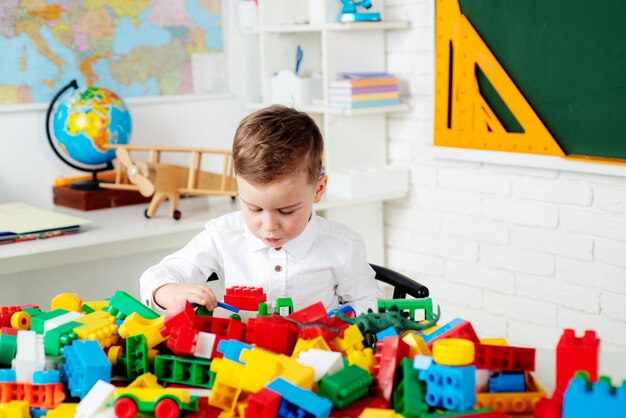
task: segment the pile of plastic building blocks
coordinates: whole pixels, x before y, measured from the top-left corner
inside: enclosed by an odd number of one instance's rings
[[[161,316],[121,290],[104,301],[84,302],[73,292],[54,297],[49,312],[33,305],[0,307],[0,417],[132,417],[139,416],[174,417],[320,418],[335,417],[390,418],[398,417],[419,418],[450,417],[498,418],[520,413],[533,414],[538,418],[618,417],[626,415],[626,388],[613,388],[607,378],[597,376],[599,341],[592,330],[577,338],[573,330],[565,330],[557,348],[556,389],[549,398],[533,377],[536,349],[510,346],[504,339],[479,340],[470,322],[459,319],[438,326],[439,312],[434,312],[431,299],[378,300],[378,311],[356,315],[348,306],[328,312],[320,302],[295,312],[290,298],[268,301],[261,288],[236,287],[228,289],[220,307],[236,312],[225,318],[185,302]]]

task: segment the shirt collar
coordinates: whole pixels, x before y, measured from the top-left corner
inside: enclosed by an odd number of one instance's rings
[[[297,258],[300,259],[306,254],[313,244],[317,229],[317,216],[313,210],[311,216],[311,217],[302,233],[295,238],[283,245],[283,249]],[[270,248],[260,239],[252,233],[244,222],[244,226],[248,250],[251,252],[256,252],[261,250]]]

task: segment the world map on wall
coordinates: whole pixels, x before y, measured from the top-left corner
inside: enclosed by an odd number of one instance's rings
[[[213,54],[223,52],[221,0],[0,0],[0,104],[16,104],[49,102],[57,91],[75,78],[80,86],[94,85],[112,90],[123,98],[142,96],[193,94],[191,57],[197,54]]]

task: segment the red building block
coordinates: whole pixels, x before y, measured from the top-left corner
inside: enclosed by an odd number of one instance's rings
[[[228,339],[235,339],[243,342],[246,332],[246,324],[237,320],[229,318],[222,318],[207,316],[196,316],[193,323],[193,328],[199,330],[197,331],[209,332]]]
[[[298,338],[299,330],[296,324],[278,315],[274,315],[269,317],[262,317],[250,318],[247,325],[246,342],[251,343],[276,353],[283,354],[290,356],[292,353]]]
[[[376,383],[376,395],[384,399],[389,404],[393,390],[395,372],[403,358],[409,357],[410,351],[410,346],[403,341],[399,336],[385,337],[383,340],[376,343],[375,363],[373,367],[373,373]]]
[[[565,329],[559,341],[556,351],[556,388],[566,388],[576,371],[586,371],[589,375],[589,381],[593,382],[597,381],[598,375],[598,357],[600,340],[596,336],[595,330],[586,330],[583,337],[576,337],[574,329]]]
[[[561,418],[562,414],[562,399],[560,403],[553,399],[547,398],[543,398],[538,401],[535,407],[534,414],[534,418]]]
[[[532,348],[492,345],[477,343],[475,345],[475,359],[474,363],[477,369],[486,369],[502,371],[534,371],[535,367],[535,358],[536,350]]]
[[[318,302],[305,308],[298,310],[287,317],[289,318],[302,323],[315,322],[323,321],[327,317],[327,312],[322,302]]]
[[[198,337],[199,331],[192,328],[186,328],[178,327],[170,330],[170,337],[167,341],[167,347],[175,354],[179,356],[193,356],[194,354]]]
[[[224,412],[222,409],[208,404],[208,397],[198,397],[198,410],[194,412],[185,412],[184,416],[187,418],[218,418],[221,413]]]
[[[168,310],[168,311],[165,317],[164,325],[160,332],[164,337],[170,335],[172,328],[191,328],[194,323],[195,313],[194,309],[190,303],[187,300]]]
[[[258,392],[251,394],[247,399],[247,406],[245,410],[245,418],[272,418],[277,417],[281,399],[281,395],[265,387]]]
[[[227,288],[224,297],[224,302],[234,306],[242,310],[254,311],[258,311],[258,304],[266,301],[267,299],[262,287],[236,286]]]

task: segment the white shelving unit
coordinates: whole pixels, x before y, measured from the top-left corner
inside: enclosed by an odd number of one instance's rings
[[[407,105],[351,110],[328,108],[327,93],[329,84],[340,72],[380,72],[386,69],[385,35],[387,30],[400,30],[408,28],[408,22],[398,21],[385,21],[383,13],[382,22],[338,23],[331,16],[324,22],[308,23],[309,1],[315,1],[318,7],[337,8],[338,0],[263,0],[259,2],[257,21],[259,26],[243,30],[249,34],[251,45],[247,50],[258,51],[258,56],[250,58],[251,64],[258,64],[258,77],[257,90],[250,92],[246,106],[250,110],[255,110],[272,104],[271,79],[279,70],[295,68],[296,49],[299,45],[304,52],[300,73],[320,76],[322,80],[321,100],[306,104],[295,104],[295,107],[310,114],[321,128],[325,139],[325,170],[329,172],[367,166],[381,166],[387,163],[387,133],[386,116],[390,113],[408,111]],[[401,197],[405,193],[389,193],[377,190],[367,199],[338,198],[331,196],[318,207],[324,217],[344,223],[365,237],[370,261],[376,263],[384,263],[384,240],[383,201]],[[374,2],[380,12],[384,12],[384,0]],[[328,12],[324,9],[320,15],[329,16]]]

